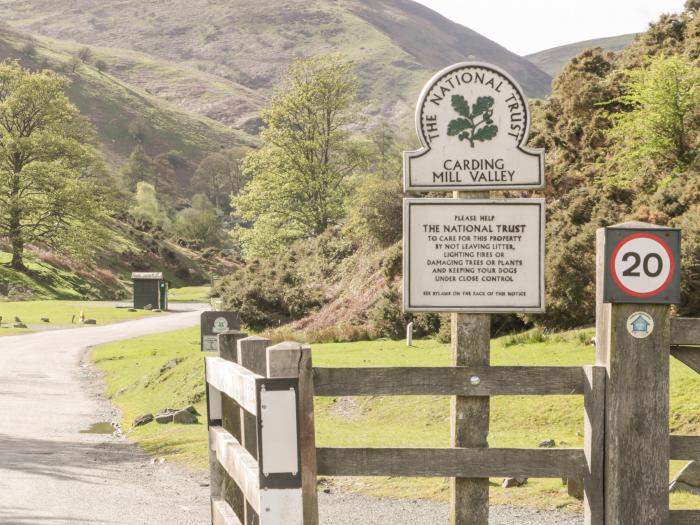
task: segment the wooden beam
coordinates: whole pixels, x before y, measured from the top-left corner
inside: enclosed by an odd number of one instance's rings
[[[700,436],[690,436],[670,435],[670,459],[675,460],[691,460],[700,461]]]
[[[584,525],[603,525],[605,518],[604,454],[605,444],[605,395],[606,369],[602,366],[588,366],[584,368],[585,377],[584,400],[584,452],[587,463],[587,471],[584,480]]]
[[[684,346],[671,346],[671,355],[698,373],[700,373],[700,347]]]
[[[700,510],[670,510],[670,525],[697,525],[700,521]]]
[[[459,367],[399,367],[377,368],[314,368],[314,387],[316,396],[409,395],[440,395],[477,396],[481,397],[499,395],[567,395],[583,393],[584,375],[582,367],[514,367],[463,366]],[[475,377],[479,378],[478,384],[474,385],[470,380]]]
[[[236,515],[231,507],[221,498],[212,498],[212,521],[213,525],[241,525],[241,522]]]
[[[671,346],[684,345],[700,345],[700,318],[671,318]]]
[[[264,379],[256,374],[235,363],[220,358],[208,357],[206,360],[206,379],[209,384],[235,401],[248,412],[254,415],[257,413],[256,396],[256,379]]]
[[[238,485],[255,512],[260,514],[260,496],[258,464],[248,451],[229,433],[221,427],[210,427],[210,446],[224,469]]]
[[[347,448],[317,448],[318,475],[337,476],[393,476],[478,478],[518,476],[554,478],[559,477],[569,477],[583,479],[587,470],[585,455],[582,449],[495,449],[479,448],[423,449]]]

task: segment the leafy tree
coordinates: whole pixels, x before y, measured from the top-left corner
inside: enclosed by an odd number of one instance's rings
[[[109,67],[106,61],[100,59],[95,62],[95,66],[97,70],[101,72],[105,72],[107,71]]]
[[[153,186],[157,176],[157,167],[153,158],[148,155],[142,145],[138,144],[131,153],[126,164],[122,169],[122,175],[127,188],[133,191],[140,182],[146,182]]]
[[[95,178],[103,168],[98,155],[91,146],[92,128],[69,101],[64,93],[70,83],[67,79],[49,71],[31,72],[23,68],[16,62],[0,62],[0,237],[8,238],[12,248],[12,268],[26,271],[23,255],[27,243],[44,243],[64,252],[78,253],[86,249],[90,237],[98,233],[105,211],[105,194]]]
[[[192,200],[192,206],[181,211],[176,216],[174,224],[174,229],[177,234],[183,238],[201,241],[203,244],[213,246],[218,245],[221,241],[222,236],[221,223],[221,215],[219,211],[204,194],[196,194]]]
[[[228,211],[230,197],[239,193],[244,186],[245,182],[242,166],[246,150],[239,148],[234,148],[213,153],[204,158],[197,168],[191,182],[193,188],[206,194],[213,203],[217,209]]]
[[[655,58],[647,69],[630,71],[627,92],[619,100],[630,106],[631,110],[617,115],[611,135],[617,142],[615,165],[617,172],[609,176],[609,182],[614,185],[626,186],[643,172],[661,170],[665,173],[676,170],[682,170],[690,165],[697,155],[696,135],[697,131],[697,112],[700,105],[700,71],[697,66],[686,62],[681,56]]]
[[[337,56],[300,60],[293,63],[285,80],[273,96],[270,106],[262,115],[267,127],[260,134],[266,146],[246,157],[243,173],[251,179],[241,194],[232,199],[232,205],[239,217],[250,224],[252,228],[240,228],[237,233],[247,253],[260,255],[278,252],[294,240],[317,236],[343,217],[343,202],[347,191],[346,178],[360,161],[355,143],[350,139],[348,126],[358,120],[354,105],[356,99],[357,83],[350,64],[342,62]]]
[[[166,230],[170,229],[171,223],[166,211],[162,208],[158,200],[156,191],[151,184],[144,182],[139,182],[136,187],[135,204],[130,210],[131,215],[137,220],[155,227],[160,227]]]
[[[78,50],[76,55],[81,62],[86,64],[91,62],[93,54],[92,53],[91,49],[89,47],[85,46],[86,47],[83,47]]]

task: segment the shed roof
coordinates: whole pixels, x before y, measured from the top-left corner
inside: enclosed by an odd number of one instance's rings
[[[163,272],[134,272],[131,276],[132,280],[163,280]]]

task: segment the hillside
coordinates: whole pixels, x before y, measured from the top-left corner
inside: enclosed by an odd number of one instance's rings
[[[18,29],[33,34],[97,47],[96,52],[110,64],[113,75],[183,108],[213,118],[226,125],[247,131],[256,132],[254,117],[293,58],[338,51],[357,63],[368,114],[394,120],[406,120],[412,113],[419,90],[435,71],[454,62],[471,59],[487,61],[502,66],[516,77],[531,97],[543,97],[549,93],[551,78],[533,64],[469,29],[454,23],[425,7],[408,0],[373,2],[366,0],[236,0],[203,0],[148,3],[136,0],[107,3],[96,0],[10,0],[0,3],[0,19]]]
[[[68,76],[73,82],[67,94],[71,100],[96,128],[98,135],[98,141],[109,164],[114,168],[120,167],[137,144],[129,129],[131,123],[138,120],[144,122],[145,132],[144,148],[153,156],[172,151],[179,152],[186,162],[177,168],[179,179],[183,185],[187,182],[198,161],[211,152],[224,146],[251,145],[255,143],[255,139],[249,135],[233,130],[211,119],[189,112],[122,80],[88,65],[81,65],[74,70],[71,64],[72,56],[69,47],[35,39],[0,25],[0,59],[19,59],[24,66],[32,68],[48,68]]]
[[[619,51],[629,45],[634,39],[637,34],[628,34],[611,37],[582,41],[545,50],[525,56],[525,58],[553,77],[559,74],[570,60],[581,53],[584,49],[599,47],[607,51]]]

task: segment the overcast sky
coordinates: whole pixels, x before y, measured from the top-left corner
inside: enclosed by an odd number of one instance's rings
[[[416,0],[456,22],[468,27],[520,55],[527,54],[557,46],[589,39],[639,32],[646,29],[649,22],[657,20],[660,14],[681,11],[686,0],[471,0]]]

